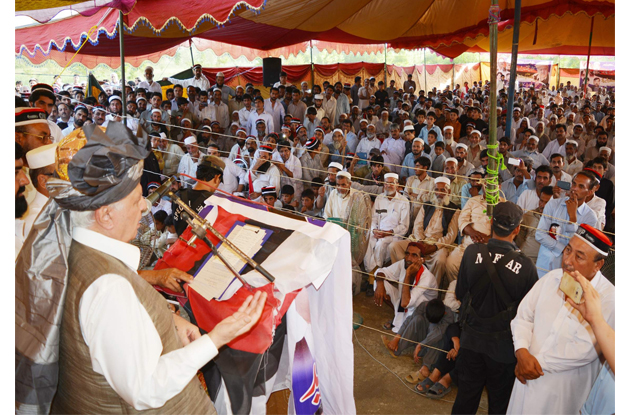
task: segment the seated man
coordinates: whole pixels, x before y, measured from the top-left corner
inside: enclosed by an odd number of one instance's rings
[[[384,194],[377,196],[373,207],[372,216],[372,222],[369,241],[364,260],[365,270],[370,273],[377,267],[382,267],[387,260],[390,260],[390,254],[388,248],[390,243],[404,237],[409,227],[409,221],[410,215],[408,199],[397,192],[399,177],[397,173],[387,173],[385,177]]]
[[[415,219],[423,204],[424,203],[430,200],[431,192],[434,187],[434,179],[428,174],[431,164],[431,160],[427,157],[423,156],[415,161],[415,175],[409,176],[406,182],[405,188],[405,192],[411,204],[411,219]]]
[[[427,288],[436,288],[435,278],[423,264],[423,259],[420,247],[422,245],[412,241],[406,249],[405,258],[385,268],[381,268],[376,271],[374,287],[375,293],[374,302],[377,306],[381,306],[385,299],[389,299],[393,305],[395,313],[394,319],[389,321],[384,325],[385,329],[398,333],[406,317],[410,316],[420,304],[436,298],[438,292]]]
[[[456,240],[458,232],[458,219],[460,211],[458,206],[450,202],[450,180],[444,177],[440,177],[435,180],[435,190],[431,195],[430,201],[426,203],[420,211],[415,220],[412,233],[408,239],[394,242],[389,246],[391,261],[394,263],[402,259],[405,251],[410,241],[423,242],[423,255],[427,266],[436,277],[438,287],[440,285],[445,269],[445,263],[449,254],[451,245]]]
[[[461,206],[461,194],[462,188],[468,183],[464,178],[457,174],[458,161],[455,157],[451,157],[446,159],[444,172],[446,177],[450,180],[451,202],[458,206]]]
[[[550,166],[543,165],[538,167],[535,171],[534,183],[521,193],[516,202],[525,212],[534,210],[538,207],[540,194],[543,187],[548,186],[553,176],[553,172]],[[555,195],[555,188],[553,194]]]
[[[336,174],[336,187],[331,191],[323,211],[323,216],[325,219],[332,218],[338,218],[344,221],[348,219],[349,212],[347,207],[350,207],[353,194],[351,190],[351,175],[347,172],[341,171]]]
[[[559,288],[565,271],[576,278],[589,280],[600,300],[600,308],[596,310],[598,315],[603,317],[611,328],[615,328],[615,287],[600,271],[608,255],[612,243],[606,235],[591,226],[582,223],[567,242],[557,268],[544,275],[525,296],[519,305],[515,319],[511,323],[516,358],[515,381],[507,412],[512,414],[533,413],[568,414],[579,413],[600,370],[600,349],[591,327],[587,320],[567,302],[566,297]],[[553,199],[550,203],[557,203],[563,199]],[[579,172],[574,178],[574,182],[579,179]]]
[[[429,301],[420,303],[412,314],[406,317],[396,336],[390,342],[385,334],[381,336],[384,344],[394,357],[399,356],[405,350],[414,347],[413,360],[418,364],[421,360],[421,366],[417,373],[409,375],[414,380],[421,378],[428,377],[440,354],[435,348],[441,349],[444,345],[444,336],[448,326],[454,322],[454,313],[439,299],[435,298]],[[415,347],[415,342],[419,343]]]
[[[278,195],[275,186],[266,186],[261,188],[261,193],[264,204],[276,208],[282,208],[282,204],[280,200],[278,200]]]
[[[462,243],[455,248],[450,254],[446,262],[446,274],[447,280],[451,281],[456,280],[463,254],[466,247],[474,243],[486,243],[490,237],[491,232],[490,219],[486,214],[487,206],[483,190],[484,184],[476,175],[472,175],[472,186],[476,187],[476,190],[479,194],[470,198],[462,209],[459,215],[458,220],[460,234],[463,235]]]
[[[522,252],[536,264],[540,244],[536,241],[535,237],[538,225],[541,218],[545,206],[551,199],[553,195],[553,188],[550,186],[543,186],[540,192],[539,203],[538,208],[524,213],[522,221],[523,226],[515,240],[515,242]]]

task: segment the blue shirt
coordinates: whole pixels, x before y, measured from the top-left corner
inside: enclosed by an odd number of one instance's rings
[[[440,129],[437,125],[433,125],[431,129],[429,130],[428,129],[426,124],[421,130],[418,136],[418,138],[422,138],[426,144],[427,142],[428,144],[427,136],[428,138],[428,132],[434,130],[437,134],[437,141],[443,141],[443,137],[442,133]]]
[[[581,415],[608,415],[615,414],[615,375],[606,361],[603,366],[597,378],[594,383],[586,402],[581,409]]]
[[[517,187],[514,185],[514,177],[507,180],[502,183],[501,188],[505,196],[507,201],[510,201],[516,204],[519,197],[523,191],[528,189],[535,188],[535,183],[533,180],[524,178],[523,183]]]
[[[406,155],[402,164],[402,168],[400,172],[400,177],[405,178],[416,175],[414,168],[415,166],[415,155],[411,152]],[[427,158],[431,157],[423,151],[422,151],[420,156],[416,158],[418,158],[422,156]]]
[[[550,271],[561,267],[561,262],[562,252],[577,229],[580,224],[587,224],[594,227],[599,228],[599,222],[594,211],[585,203],[578,207],[577,212],[577,223],[570,223],[566,205],[567,197],[557,198],[552,198],[545,206],[535,236],[536,241],[541,244],[538,254],[536,265],[539,277],[540,278]],[[556,233],[555,239],[548,233],[553,225]]]

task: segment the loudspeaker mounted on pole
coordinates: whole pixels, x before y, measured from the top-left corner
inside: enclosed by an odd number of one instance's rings
[[[280,81],[279,77],[281,70],[281,58],[268,57],[270,58],[263,58],[263,84],[266,88],[275,85],[273,84]]]

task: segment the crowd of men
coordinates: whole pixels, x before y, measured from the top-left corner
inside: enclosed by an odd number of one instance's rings
[[[589,394],[608,394],[609,382],[599,375],[600,356],[609,359],[603,370],[615,377],[603,323],[614,329],[614,287],[599,271],[613,248],[615,205],[615,122],[614,93],[603,88],[585,93],[569,83],[548,89],[521,89],[509,98],[505,89],[497,91],[496,113],[489,113],[489,82],[418,92],[411,74],[398,90],[394,81],[354,78],[354,83],[290,84],[284,71],[265,99],[254,85],[230,87],[220,72],[213,86],[197,64],[192,79],[162,78],[173,85],[160,86],[150,66],[145,69],[145,80],[125,86],[128,129],[150,135],[141,183],[145,197],[170,176],[200,204],[217,188],[226,192],[285,211],[347,224],[350,220],[370,224],[364,259],[354,270],[367,275],[362,286],[377,306],[392,305],[394,317],[383,326],[397,336],[384,344],[395,356],[410,346],[406,338],[419,342],[413,356],[423,364],[409,379],[423,395],[437,399],[449,392],[451,381],[460,386],[453,413],[476,413],[483,387],[488,387],[490,413],[547,413],[592,412]],[[110,121],[123,121],[121,85],[107,84],[97,98],[85,95],[84,86],[33,84],[29,93],[16,94],[16,143],[22,147],[29,178],[19,176],[16,160],[16,209],[21,194],[27,202],[16,216],[16,254],[48,196],[46,180],[54,174],[54,160],[46,150],[89,122],[106,128]],[[486,195],[488,124],[492,116],[497,121],[499,202],[491,219],[488,215]],[[159,250],[164,250],[185,228],[165,197],[153,207]],[[570,303],[557,288],[565,270],[583,286],[587,306]],[[354,219],[356,199],[363,195],[371,200],[371,210]],[[468,301],[468,317],[458,322],[459,309]],[[444,363],[431,348],[450,350]],[[508,99],[513,101],[513,113],[508,113]]]

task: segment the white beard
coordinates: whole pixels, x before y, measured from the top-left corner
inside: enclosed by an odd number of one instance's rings
[[[384,190],[384,192],[385,196],[390,197],[391,197],[395,196],[396,192],[396,191],[391,192],[386,190]]]
[[[368,139],[373,140],[375,138],[375,134],[373,133],[367,133],[366,135]]]
[[[450,202],[450,196],[448,195],[445,196],[442,201],[438,198],[436,194],[432,193],[430,197],[430,203],[437,207],[446,206],[448,206]]]

